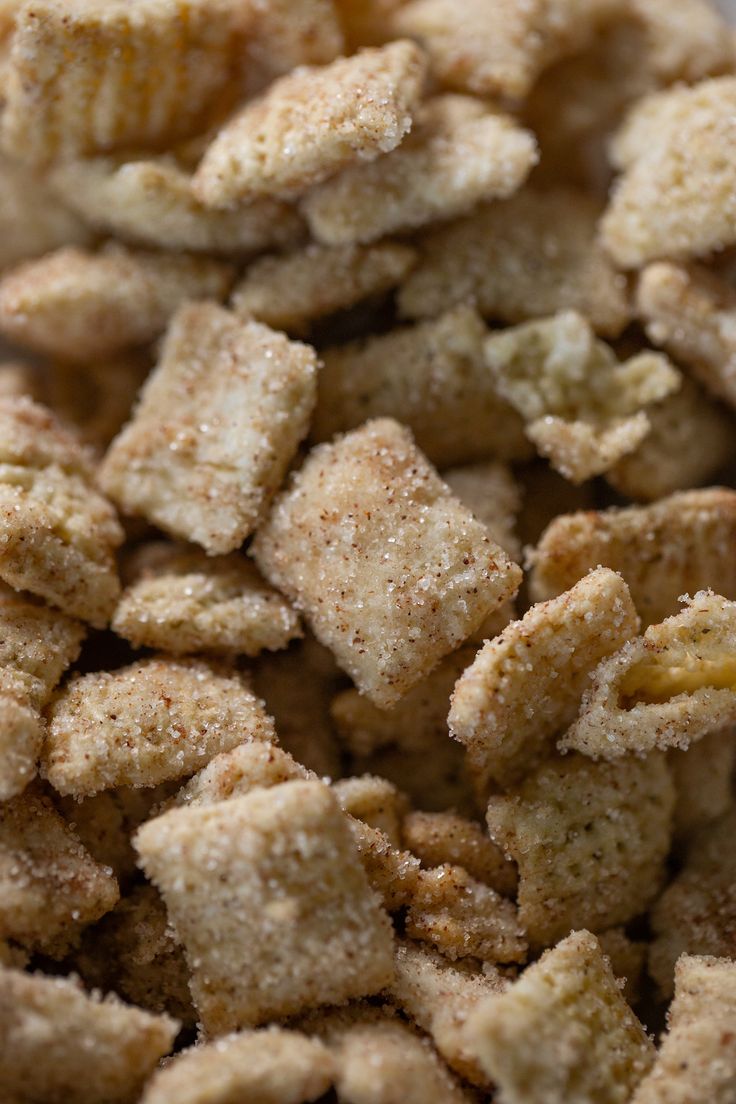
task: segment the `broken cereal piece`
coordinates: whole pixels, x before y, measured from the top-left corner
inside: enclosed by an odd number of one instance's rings
[[[394,847],[401,847],[401,822],[408,805],[406,797],[389,781],[381,777],[366,774],[361,777],[349,777],[333,782],[333,791],[341,806],[345,812],[384,833]]]
[[[281,748],[265,740],[241,744],[227,752],[223,752],[213,758],[209,764],[191,778],[175,797],[176,806],[196,806],[209,805],[246,795],[255,789],[269,787],[295,779],[307,779],[316,777]]]
[[[145,384],[132,420],[111,445],[101,469],[101,483],[127,513],[138,514],[175,536],[199,543],[210,555],[228,553],[238,548],[262,518],[308,426],[315,398],[317,361],[314,351],[256,322],[245,322],[213,303],[191,303],[182,307],[170,325],[158,366]]]
[[[521,545],[515,531],[516,520],[521,508],[521,490],[508,466],[495,460],[482,463],[465,465],[441,471],[442,477],[453,493],[486,527],[491,537],[517,562],[521,562]]]
[[[667,757],[675,784],[677,795],[674,820],[676,837],[685,842],[692,838],[695,832],[727,812],[734,800],[733,776],[736,765],[736,728],[729,726],[723,730],[711,732],[685,750],[673,749]]]
[[[515,865],[507,860],[503,853],[488,837],[477,822],[451,812],[432,812],[412,811],[404,818],[401,829],[401,841],[405,847],[418,857],[425,868],[438,867],[446,864],[463,867],[473,879],[486,885],[505,896],[514,896],[517,884]]]

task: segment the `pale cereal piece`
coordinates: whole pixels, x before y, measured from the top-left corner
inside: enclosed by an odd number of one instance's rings
[[[44,741],[44,728],[42,719],[37,708],[30,704],[26,680],[19,673],[11,670],[0,670],[0,713],[2,720],[0,731],[0,800],[7,800],[22,792],[37,772],[37,761]]]
[[[409,432],[390,418],[373,421],[331,444],[314,449],[255,537],[251,550],[261,570],[306,616],[315,635],[329,648],[363,693],[378,707],[390,707],[481,624],[485,617],[515,593],[521,578],[520,569],[489,539],[483,526],[456,500],[415,445]],[[389,606],[385,596],[395,595]]]
[[[507,860],[503,853],[488,837],[478,823],[451,812],[431,812],[413,811],[404,818],[401,828],[401,840],[404,846],[417,856],[425,868],[438,867],[446,864],[463,867],[473,879],[490,887],[505,896],[514,896],[517,885],[517,874],[514,864]]]
[[[41,597],[70,616],[84,620],[101,629],[108,623],[119,595],[120,588],[114,554],[124,537],[113,506],[95,489],[91,457],[47,409],[24,398],[0,400],[0,578],[18,590],[26,590]]]
[[[673,83],[679,80],[691,83],[716,74],[732,71],[735,59],[734,44],[729,34],[729,25],[708,0],[680,0],[675,7],[664,0],[633,0],[633,12],[645,24],[649,49],[649,63],[662,83]]]
[[[643,1027],[624,1000],[596,938],[587,931],[576,931],[542,956],[505,993],[489,998],[472,1014],[467,1029],[469,1044],[475,1047],[479,1063],[496,1084],[501,1104],[628,1104],[633,1090],[652,1066],[656,1052]]]
[[[442,477],[453,493],[486,527],[492,539],[502,547],[512,559],[521,563],[521,545],[515,531],[516,520],[521,508],[521,491],[510,468],[501,462],[488,462],[461,466],[442,471]]]
[[[543,947],[568,934],[576,925],[584,924],[594,930],[603,930],[626,922],[646,909],[661,883],[671,837],[671,824],[675,798],[674,786],[663,755],[655,753],[646,758],[629,757],[614,763],[595,763],[582,756],[572,755],[545,763],[506,796],[491,796],[487,816],[491,838],[515,860],[519,869],[519,917],[533,948]]]
[[[241,317],[257,319],[274,328],[297,334],[306,332],[312,322],[390,290],[403,281],[416,260],[416,251],[406,245],[383,242],[365,248],[351,245],[332,248],[311,244],[299,252],[265,257],[257,261],[247,269],[244,277],[235,287],[231,301],[233,310]]]
[[[52,168],[48,180],[54,193],[87,225],[144,246],[224,255],[247,256],[268,248],[297,245],[303,233],[303,222],[294,209],[285,204],[266,197],[250,205],[240,205],[235,210],[214,211],[205,207],[192,193],[190,174],[170,156],[140,157],[132,160],[115,157],[103,157],[65,161]]]
[[[264,72],[268,78],[290,72],[296,66],[327,64],[346,52],[343,32],[334,0],[268,0],[267,4],[259,0],[248,0],[249,18],[247,49],[248,62]]]
[[[400,313],[409,318],[433,317],[452,305],[472,301],[484,316],[516,324],[567,309],[580,311],[600,335],[615,336],[623,330],[631,315],[626,279],[614,269],[597,240],[599,211],[598,203],[585,193],[566,187],[543,191],[527,187],[509,199],[481,207],[466,218],[427,234],[421,242],[422,257],[399,294]]]
[[[85,246],[90,242],[92,235],[83,219],[62,204],[39,174],[0,155],[0,270],[67,245]]]
[[[200,1045],[181,1052],[174,1060],[154,1073],[141,1098],[141,1104],[208,1104],[236,1104],[240,1101],[256,1101],[260,1104],[300,1104],[321,1098],[331,1087],[336,1074],[335,1061],[326,1047],[316,1039],[310,1039],[298,1032],[272,1026],[265,1029],[228,1035],[207,1045]]]
[[[237,80],[247,24],[247,6],[224,0],[143,0],[132,9],[127,0],[112,0],[101,6],[93,0],[35,0],[25,3],[18,14],[5,90],[7,102],[2,124],[2,147],[21,160],[37,162],[136,145],[163,145],[197,132],[208,120],[208,115]],[[77,60],[73,67],[67,63],[71,55]]]
[[[62,1102],[69,1104],[133,1104],[160,1058],[171,1051],[179,1024],[166,1016],[153,1016],[109,996],[103,1001],[99,995],[87,995],[76,978],[51,977],[0,968],[0,1089],[5,1100]]]
[[[48,732],[42,756],[42,773],[61,795],[85,796],[118,786],[150,786],[196,773],[216,755],[249,740],[276,740],[273,722],[241,676],[226,668],[216,668],[201,660],[152,657],[113,671],[74,676],[56,697],[48,711]]]
[[[385,833],[348,814],[347,823],[370,886],[380,899],[383,906],[388,912],[395,912],[408,906],[413,902],[419,884],[420,866],[419,860],[409,852],[398,850]]]
[[[217,1034],[377,992],[390,981],[392,972],[392,929],[370,888],[357,855],[346,819],[329,788],[319,782],[295,781],[208,807],[175,809],[140,828],[135,840],[146,873],[160,888],[192,969],[191,991],[206,1032]]]
[[[711,253],[736,242],[736,211],[732,199],[736,178],[736,158],[730,153],[736,133],[736,78],[728,76],[702,82],[692,88],[678,87],[657,95],[653,110],[645,98],[627,122],[614,156],[628,162],[601,223],[602,240],[613,259],[622,267],[634,268],[661,258],[679,259]]]
[[[324,68],[297,70],[271,85],[260,99],[246,104],[221,130],[207,151],[193,179],[194,195],[209,207],[226,208],[237,202],[251,202],[264,196],[282,198],[294,197],[356,161],[369,161],[396,148],[411,128],[412,111],[420,95],[425,75],[425,57],[414,43],[399,41],[380,49],[368,50],[336,61]]]
[[[136,548],[127,565],[129,582],[122,595],[111,623],[113,630],[136,647],[151,647],[171,654],[202,653],[255,656],[263,650],[279,650],[301,634],[298,616],[282,596],[263,580],[254,565],[239,553],[210,558],[197,547],[166,542],[153,542]]]
[[[660,622],[680,609],[679,597],[713,586],[727,598],[736,598],[736,560],[732,554],[736,522],[736,492],[718,487],[678,493],[648,506],[583,512],[560,516],[552,522],[530,556],[531,575],[530,588],[532,599],[541,601],[562,593],[599,564],[623,574],[644,626]]]
[[[693,833],[728,811],[734,800],[733,776],[736,765],[736,731],[732,726],[723,730],[710,733],[685,750],[672,750],[667,758],[675,783],[677,795],[674,818],[675,835],[684,841],[689,841]]]
[[[401,847],[401,824],[409,804],[405,796],[389,781],[380,777],[366,774],[361,777],[348,777],[333,783],[333,791],[342,809],[356,818],[384,833],[394,847]]]
[[[116,881],[109,869],[98,864],[82,845],[69,826],[39,789],[33,786],[14,799],[0,804],[0,938],[10,938],[26,948],[61,958],[78,942],[82,929],[115,907],[119,895]]]
[[[413,430],[417,443],[431,461],[441,467],[490,459],[515,460],[527,458],[531,452],[520,418],[509,404],[500,398],[484,359],[483,344],[488,331],[477,313],[467,306],[460,306],[423,323],[324,351],[312,435],[317,440],[327,440],[336,433],[362,425],[367,418],[393,416]]]
[[[629,1004],[636,1004],[640,997],[640,988],[645,969],[648,947],[646,943],[630,939],[622,928],[612,928],[597,935],[603,953],[609,961],[612,971],[619,982],[623,995]]]
[[[504,786],[514,785],[550,753],[554,739],[576,718],[582,696],[599,661],[615,653],[637,633],[638,619],[627,585],[617,573],[604,568],[592,572],[559,598],[532,606],[522,620],[511,623],[499,636],[485,644],[472,663],[460,677],[453,692],[448,722],[451,734],[467,747],[472,768],[483,778],[489,778]]]
[[[315,239],[330,245],[375,241],[384,235],[416,229],[432,222],[448,220],[467,214],[480,202],[507,198],[520,188],[537,160],[536,139],[510,116],[489,110],[483,103],[468,97],[449,96],[432,98],[418,107],[411,133],[397,149],[368,165],[353,165],[308,193],[300,205]]]
[[[245,322],[212,302],[183,305],[171,322],[157,367],[144,386],[132,420],[110,446],[99,475],[103,485],[126,513],[141,515],[172,535],[198,543],[211,555],[235,551],[263,517],[307,429],[316,394],[317,359],[312,347],[293,342],[257,322]]]
[[[592,684],[583,697],[579,716],[558,744],[561,749],[580,751],[593,758],[613,759],[629,754],[643,755],[654,749],[687,748],[705,736],[736,723],[736,604],[706,590],[688,599],[682,612],[648,628],[644,635],[626,643],[617,653],[601,661],[592,676]]]
[[[177,794],[173,803],[178,806],[200,806],[213,804],[249,794],[253,789],[270,787],[295,779],[315,779],[316,775],[297,762],[290,754],[267,740],[241,744],[231,750],[215,756],[207,766],[192,777]]]

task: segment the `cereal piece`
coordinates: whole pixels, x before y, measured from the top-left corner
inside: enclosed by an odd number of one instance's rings
[[[654,1061],[655,1050],[643,1027],[624,1000],[596,938],[586,931],[576,931],[543,956],[505,993],[489,998],[473,1014],[466,1032],[477,1050],[478,1060],[497,1086],[502,1104],[625,1104]]]
[[[14,28],[15,18],[23,0],[0,0],[0,40],[4,43],[11,34]]]
[[[736,604],[705,590],[686,600],[684,611],[648,628],[643,636],[626,643],[618,653],[603,660],[594,672],[592,684],[583,697],[580,715],[557,746],[564,750],[578,750],[594,758],[614,759],[632,753],[642,756],[653,749],[686,748],[711,732],[736,724],[736,666],[733,656],[736,646]]]
[[[175,805],[196,806],[209,805],[245,795],[258,788],[270,787],[295,779],[304,779],[316,777],[282,749],[266,741],[259,741],[239,745],[230,751],[215,756],[207,766],[196,774],[176,795]]]
[[[334,0],[270,0],[266,3],[251,0],[250,5],[247,50],[249,63],[258,67],[269,77],[287,73],[297,66],[326,64],[344,53],[344,37]]]
[[[297,1032],[273,1027],[264,1030],[244,1032],[223,1037],[208,1045],[194,1047],[181,1053],[171,1062],[154,1074],[141,1099],[141,1104],[195,1104],[234,1104],[251,1100],[260,1104],[300,1104],[318,1099],[330,1089],[335,1076],[335,1062],[324,1045]]]
[[[333,785],[333,791],[343,810],[372,827],[376,828],[383,832],[395,847],[401,847],[401,821],[408,805],[407,799],[388,780],[375,776],[365,775],[361,777],[350,777],[336,781]]]
[[[645,24],[649,51],[648,62],[661,82],[667,84],[680,80],[692,83],[705,77],[731,71],[734,63],[734,45],[727,22],[708,0],[680,0],[675,8],[666,0],[633,0],[633,11]]]
[[[644,625],[655,624],[679,610],[679,596],[714,586],[728,598],[736,598],[736,559],[732,556],[736,519],[736,493],[719,487],[675,494],[650,506],[561,515],[550,524],[530,558],[532,570],[530,589],[533,600],[541,601],[563,592],[601,563],[623,574]]]
[[[583,314],[597,332],[605,336],[617,335],[626,326],[630,313],[625,279],[613,269],[597,240],[598,204],[588,196],[572,189],[540,191],[527,187],[508,200],[481,207],[468,217],[429,233],[422,241],[422,258],[399,294],[400,313],[409,318],[433,317],[453,304],[472,301],[484,316],[515,324],[570,308]]]
[[[427,322],[324,351],[312,435],[316,440],[327,440],[337,432],[362,425],[366,418],[388,416],[396,418],[413,430],[418,445],[433,463],[443,466],[496,458],[505,460],[524,459],[530,452],[521,421],[511,406],[500,398],[484,359],[483,342],[488,332],[475,310],[462,305]]]
[[[678,390],[682,376],[660,355],[644,352],[620,364],[611,348],[597,339],[587,321],[578,313],[566,310],[550,318],[491,334],[485,342],[485,357],[499,393],[519,412],[526,424],[526,433],[536,446],[566,478],[578,483],[604,472],[637,447],[651,428],[644,408]]]
[[[442,472],[442,477],[453,493],[486,527],[492,539],[502,547],[513,560],[521,562],[521,546],[515,531],[516,518],[521,508],[521,491],[508,465],[492,461],[448,469]]]
[[[347,823],[370,886],[379,897],[385,909],[390,913],[403,909],[413,902],[419,884],[420,866],[419,860],[408,852],[398,850],[385,833],[348,814]]]
[[[44,408],[22,398],[0,400],[0,444],[2,464],[0,471],[0,577],[15,589],[31,591],[67,613],[102,628],[109,620],[120,592],[114,553],[124,536],[112,505],[94,488],[91,459],[75,438]]]
[[[310,347],[293,342],[258,323],[241,321],[214,303],[192,303],[180,308],[169,329],[157,368],[148,379],[131,422],[113,442],[103,464],[100,481],[125,512],[142,515],[171,534],[200,544],[210,554],[225,554],[238,548],[263,516],[307,428],[316,393],[316,355]]]
[[[597,938],[604,954],[609,961],[612,971],[619,982],[623,994],[629,1004],[636,1004],[640,997],[640,986],[645,968],[647,953],[647,943],[630,940],[622,928],[613,928],[598,934]]]
[[[614,154],[619,163],[627,162],[601,224],[602,241],[617,264],[632,269],[659,258],[681,259],[717,251],[736,242],[736,219],[730,198],[736,183],[736,159],[729,155],[736,135],[736,77],[723,77],[703,82],[691,88],[680,87],[655,95],[654,108],[646,98],[638,104],[625,124]]]
[[[6,1101],[62,1101],[66,1104],[130,1104],[137,1099],[147,1077],[153,1072],[159,1059],[172,1049],[179,1024],[165,1016],[153,1016],[115,999],[86,994],[76,979],[27,974],[0,967],[0,1088]]]
[[[240,205],[234,210],[214,211],[205,207],[192,193],[190,175],[172,157],[126,160],[112,156],[62,162],[49,173],[49,182],[60,199],[88,225],[145,246],[229,255],[250,255],[271,247],[297,245],[303,231],[303,222],[294,210],[285,204],[265,197],[252,205]]]
[[[668,760],[675,784],[677,795],[674,818],[676,836],[683,840],[691,839],[693,833],[728,811],[734,799],[733,778],[736,765],[736,731],[732,726],[723,730],[710,733],[685,750],[673,750],[669,753]]]
[[[60,958],[78,941],[82,929],[102,916],[115,906],[119,895],[117,884],[109,869],[95,862],[48,799],[34,786],[12,800],[0,804],[0,938],[10,938],[27,948]]]
[[[627,586],[621,577],[608,569],[598,569],[557,599],[533,606],[522,620],[512,623],[494,640],[487,642],[455,685],[448,722],[451,734],[467,747],[471,764],[482,778],[490,778],[504,786],[518,782],[549,753],[553,739],[575,719],[583,693],[599,660],[614,653],[637,632],[638,620]]]
[[[517,884],[516,868],[482,830],[478,823],[451,812],[429,812],[413,811],[404,818],[401,829],[401,838],[405,847],[418,856],[424,867],[435,867],[447,864],[463,867],[473,879],[490,887],[505,896],[514,896]]]
[[[286,198],[300,194],[355,161],[369,161],[397,147],[411,127],[413,108],[420,95],[425,73],[424,54],[411,42],[395,42],[381,49],[364,51],[349,58],[343,58],[322,69],[297,70],[274,83],[259,100],[247,104],[223,127],[206,153],[193,179],[194,195],[208,206],[225,208],[237,202],[250,202],[264,196]]]
[[[626,922],[644,910],[655,894],[664,874],[663,864],[670,845],[672,813],[675,801],[674,786],[663,756],[656,753],[644,759],[630,757],[615,763],[594,763],[582,756],[570,756],[544,764],[506,796],[492,796],[487,815],[491,838],[517,862],[519,869],[519,917],[533,947],[543,947],[568,934],[579,923],[598,931]]]
[[[132,10],[127,0],[113,0],[102,7],[93,0],[34,0],[23,5],[18,14],[5,90],[7,101],[2,127],[3,148],[20,159],[39,162],[139,144],[159,145],[196,133],[207,120],[207,115],[234,82],[241,63],[247,7],[221,0],[142,0]],[[77,60],[73,67],[67,63],[71,55]]]
[[[99,452],[106,448],[128,419],[137,394],[150,368],[150,362],[146,352],[134,351],[111,358],[102,358],[85,365],[56,362],[40,372],[34,388],[34,397],[52,410],[61,421],[71,426],[79,439]]]
[[[335,442],[313,451],[256,536],[251,549],[262,572],[306,614],[316,636],[329,647],[363,692],[380,708],[394,704],[516,590],[522,573],[489,538],[481,524],[456,501],[414,444],[410,434],[395,421],[377,420]],[[386,606],[386,595],[395,593],[397,600]]]
[[[176,809],[140,828],[135,841],[146,873],[159,885],[192,969],[192,995],[207,1033],[216,1034],[376,992],[390,981],[392,970],[392,941],[389,921],[379,908],[360,865],[345,819],[329,789],[321,783],[295,781],[205,808]]]
[[[129,564],[131,581],[123,593],[112,621],[112,629],[136,647],[146,646],[174,654],[203,652],[255,656],[265,649],[276,650],[287,646],[290,640],[301,635],[298,617],[285,600],[260,577],[254,565],[237,552],[221,557],[209,557],[200,549],[181,544],[156,542],[138,547]]]
[[[83,220],[60,203],[42,178],[34,172],[0,156],[0,270],[67,245],[86,246],[92,237]]]
[[[399,148],[368,165],[354,165],[311,191],[304,199],[301,208],[316,239],[330,245],[375,241],[387,234],[418,228],[428,223],[468,214],[478,202],[508,198],[523,184],[537,158],[535,138],[510,116],[490,111],[482,102],[457,95],[432,99],[419,106],[411,133]]]
[[[60,794],[82,796],[118,786],[148,786],[193,774],[217,754],[250,740],[275,740],[273,722],[239,675],[214,668],[203,661],[163,657],[146,659],[115,671],[75,676],[58,695],[48,711],[48,733],[42,757],[42,773]]]

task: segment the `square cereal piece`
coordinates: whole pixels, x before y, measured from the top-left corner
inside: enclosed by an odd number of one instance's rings
[[[301,635],[299,617],[284,598],[262,579],[254,565],[239,553],[210,558],[200,549],[185,544],[166,542],[153,542],[136,548],[125,566],[128,580],[112,620],[113,631],[137,647],[151,647],[171,654],[204,653],[255,656],[263,650],[279,650]]]
[[[317,358],[311,347],[296,343],[258,323],[244,321],[213,303],[191,303],[181,308],[170,325],[158,366],[145,384],[131,422],[112,443],[103,463],[100,481],[125,512],[142,516],[175,536],[199,543],[211,556],[236,550],[260,521],[283,478],[301,439],[306,435],[316,395]]]
[[[655,753],[645,758],[629,757],[613,763],[596,763],[577,754],[546,762],[507,795],[491,797],[487,813],[490,837],[517,862],[519,870],[519,917],[533,948],[541,948],[568,934],[579,923],[598,931],[624,923],[643,912],[656,894],[664,875],[664,861],[669,851],[675,795],[674,786],[663,754]]]
[[[92,240],[92,233],[81,215],[75,214],[60,201],[41,175],[0,155],[0,270],[68,245],[86,246]]]
[[[226,668],[216,668],[201,660],[152,657],[114,671],[74,676],[55,697],[48,711],[48,731],[42,757],[42,773],[60,794],[81,797],[119,786],[149,786],[193,774],[217,754],[250,740],[275,740],[273,722],[240,675]]]
[[[456,500],[415,445],[409,432],[391,419],[383,418],[312,452],[253,541],[252,552],[263,573],[304,612],[317,638],[330,649],[361,690],[379,707],[392,706],[517,590],[522,573],[488,537],[483,526]]]
[[[438,867],[447,864],[462,867],[473,879],[490,887],[501,895],[514,897],[517,885],[516,867],[489,838],[477,821],[471,820],[451,811],[437,812],[411,811],[404,817],[401,828],[401,844],[419,858],[424,868]]]
[[[711,732],[685,750],[673,749],[667,756],[675,784],[677,796],[674,818],[675,834],[678,840],[685,843],[699,830],[728,811],[734,800],[733,780],[736,767],[736,727],[728,726],[722,730]]]
[[[479,1063],[497,1086],[502,1104],[628,1104],[632,1092],[654,1062],[655,1050],[643,1027],[625,1001],[596,938],[587,931],[576,931],[542,956],[503,994],[490,997],[472,1014],[467,1027],[468,1042],[475,1049]]]
[[[732,556],[736,533],[736,492],[718,487],[673,494],[646,507],[615,508],[562,515],[553,520],[530,555],[530,593],[537,602],[562,593],[599,564],[622,573],[644,626],[655,624],[680,610],[679,598],[713,586],[727,598],[736,600],[736,557]]]
[[[247,103],[221,130],[207,151],[193,179],[194,195],[210,207],[221,208],[267,196],[285,198],[296,196],[354,162],[372,160],[398,146],[411,127],[413,109],[420,96],[425,75],[425,58],[420,48],[408,41],[398,41],[379,49],[366,50],[322,68],[300,69],[272,84],[260,99]]]
[[[391,981],[392,969],[392,937],[390,924],[369,887],[346,821],[333,795],[321,782],[293,781],[209,807],[176,809],[142,826],[135,839],[145,872],[160,888],[192,969],[192,993],[205,1030],[212,1035],[375,993]]]
[[[145,1081],[152,1074],[160,1058],[171,1051],[179,1025],[167,1016],[154,1016],[125,1004],[111,996],[87,995],[76,978],[50,977],[0,967],[0,1087],[4,1100],[62,1102],[72,1104],[131,1104],[138,1100]]]
[[[201,130],[210,112],[238,79],[247,22],[247,7],[222,0],[138,0],[133,7],[127,0],[109,0],[102,6],[94,0],[34,0],[21,6],[13,39],[6,88],[7,106],[2,125],[2,145],[18,159],[39,162],[128,146],[163,145]],[[71,55],[77,60],[73,67],[67,63]]]
[[[61,958],[78,942],[81,930],[111,910],[118,900],[118,887],[110,869],[97,863],[39,788],[33,786],[18,797],[0,804],[0,938],[10,938],[28,949]]]
[[[521,563],[521,545],[515,530],[517,517],[521,509],[521,489],[508,465],[493,460],[482,463],[465,465],[443,470],[442,477],[453,493],[486,527],[492,539],[502,547],[512,559]]]
[[[200,806],[209,805],[243,796],[258,788],[267,788],[295,779],[315,779],[315,775],[300,764],[287,752],[265,740],[241,744],[229,751],[218,754],[180,789],[172,803],[177,806]],[[166,804],[161,811],[168,809]]]
[[[458,303],[473,301],[483,316],[509,323],[519,323],[567,309],[579,311],[602,336],[616,336],[624,329],[631,316],[626,279],[616,271],[598,241],[599,206],[592,197],[576,189],[559,187],[544,192],[529,186],[505,201],[484,205],[465,218],[428,233],[421,242],[422,257],[398,295],[400,311],[406,318],[432,317]]]
[[[309,192],[300,205],[315,239],[330,245],[375,241],[385,235],[415,229],[432,222],[454,218],[468,213],[479,202],[510,197],[523,183],[538,158],[533,134],[521,128],[512,117],[489,109],[485,104],[469,97],[447,96],[428,100],[418,108],[411,133],[397,149],[367,165],[354,165]]]
[[[500,398],[484,358],[483,344],[488,331],[476,311],[464,305],[417,325],[325,350],[312,431],[315,440],[327,440],[335,434],[360,425],[370,417],[394,417],[412,430],[418,445],[432,462],[442,467],[490,459],[515,460],[528,458],[532,451],[524,433],[523,422],[510,405]]]
[[[231,301],[232,308],[240,317],[257,319],[274,328],[296,334],[305,333],[313,322],[388,291],[403,281],[416,260],[417,253],[407,245],[383,242],[365,248],[349,245],[330,249],[313,243],[298,252],[264,257],[252,264],[234,290]]]
[[[407,798],[388,780],[380,777],[367,774],[360,777],[347,777],[333,782],[333,791],[341,807],[345,812],[382,832],[396,849],[401,847],[401,823],[409,804]]]
[[[458,680],[454,688],[448,722],[451,735],[467,747],[470,763],[481,778],[506,786],[519,781],[550,752],[554,739],[574,720],[593,671],[601,659],[612,654],[637,633],[638,619],[625,581],[615,573],[603,567],[591,573],[559,598],[532,606],[523,619],[511,623],[496,639],[487,642]]]
[[[580,751],[594,758],[614,759],[627,754],[645,755],[653,749],[686,748],[708,734],[736,724],[736,604],[710,592],[700,592],[688,600],[682,612],[648,628],[644,635],[628,642],[617,653],[602,661],[592,675],[592,684],[583,697],[580,715],[558,744],[561,749]]]
[[[91,454],[81,447],[77,439],[45,408],[24,398],[0,400],[0,578],[18,590],[26,590],[39,596],[72,617],[79,618],[101,629],[108,623],[120,592],[114,553],[124,537],[113,506],[95,489]]]

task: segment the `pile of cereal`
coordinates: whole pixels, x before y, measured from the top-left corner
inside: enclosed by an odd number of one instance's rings
[[[708,0],[0,0],[0,1104],[736,1104],[736,34]]]

